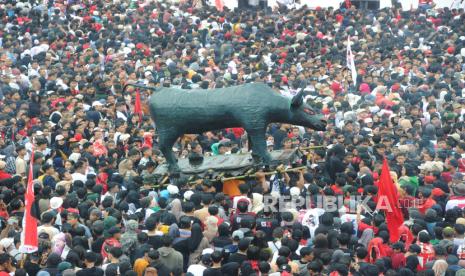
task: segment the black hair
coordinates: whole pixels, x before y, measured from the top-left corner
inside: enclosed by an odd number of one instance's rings
[[[163,235],[162,242],[163,246],[168,247],[170,247],[172,245],[173,239],[171,236],[167,235],[165,235],[164,237]]]
[[[209,206],[208,209],[208,211],[211,216],[214,216],[218,215],[219,211],[219,208],[216,206]]]

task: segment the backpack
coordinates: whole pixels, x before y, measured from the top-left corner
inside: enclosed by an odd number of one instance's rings
[[[460,260],[464,260],[465,258],[465,244],[460,244],[462,245],[459,245],[456,252],[457,252],[457,256]]]
[[[6,158],[6,164],[5,171],[12,175],[16,173],[16,163],[15,165],[16,160],[15,157],[11,156],[10,156]]]

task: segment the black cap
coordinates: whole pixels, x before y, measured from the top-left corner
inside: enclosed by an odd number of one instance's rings
[[[84,258],[87,262],[94,263],[98,260],[97,259],[96,253],[95,253],[91,251],[87,251],[84,255]]]
[[[393,244],[392,247],[393,249],[402,250],[404,248],[404,244],[401,242],[397,242]]]
[[[421,249],[419,245],[415,244],[411,244],[413,245],[410,245],[409,250],[409,252],[413,253],[417,253],[417,254],[421,253]]]
[[[113,235],[118,234],[116,233],[121,233],[121,229],[118,227],[114,226],[112,227],[108,230],[108,234]]]

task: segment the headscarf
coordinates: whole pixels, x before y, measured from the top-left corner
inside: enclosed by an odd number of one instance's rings
[[[432,268],[435,274],[435,276],[444,276],[446,273],[448,266],[447,262],[444,260],[436,260],[434,263],[433,268]]]
[[[171,213],[175,216],[177,221],[179,221],[180,216],[181,218],[182,210],[182,205],[181,200],[176,198],[171,203]]]
[[[412,243],[414,239],[413,235],[410,230],[406,225],[401,225],[399,228],[399,235],[400,237],[403,241],[405,245],[405,249],[408,249]]]
[[[126,179],[130,177],[138,176],[137,175],[137,174],[133,169],[133,162],[129,159],[125,159],[127,160],[124,160],[119,164],[118,169],[119,174],[123,176]]]
[[[364,230],[358,242],[366,247],[368,247],[368,243],[369,243],[372,238],[373,240],[374,234],[373,229],[369,229],[369,228]]]
[[[212,241],[214,237],[216,237],[218,232],[218,228],[217,226],[218,220],[217,218],[213,216],[208,216],[205,223],[206,224],[204,233],[203,233],[204,235],[208,240],[210,242]]]
[[[66,244],[66,234],[62,232],[58,233],[60,234],[54,235],[54,236],[52,240],[52,252],[57,254],[61,256],[61,254],[62,254]]]
[[[389,253],[388,254],[386,247],[382,245],[384,244],[383,239],[380,237],[374,237],[368,244],[368,251],[369,255],[368,256],[370,263],[375,263],[376,259],[387,257]],[[374,257],[372,253],[376,253]]]
[[[253,193],[252,196],[253,196],[252,205],[252,212],[257,213],[263,210],[264,209],[263,196],[263,195],[257,193]]]

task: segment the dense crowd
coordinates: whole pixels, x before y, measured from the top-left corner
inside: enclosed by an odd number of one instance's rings
[[[465,14],[463,10],[435,9],[420,5],[418,10],[402,11],[397,3],[392,9],[368,11],[345,6],[326,9],[250,9],[220,12],[200,1],[173,3],[153,1],[21,1],[7,0],[0,3],[0,227],[0,275],[77,276],[98,275],[152,276],[157,275],[378,275],[465,275],[465,123]],[[298,126],[272,123],[267,131],[268,150],[301,148],[299,162],[283,165],[306,168],[296,172],[281,172],[271,175],[260,172],[239,184],[240,195],[230,196],[222,192],[222,183],[200,179],[193,184],[182,177],[164,183],[153,171],[165,161],[157,146],[157,131],[145,106],[143,115],[134,112],[135,90],[121,91],[126,83],[189,89],[220,88],[250,82],[265,82],[277,92],[290,97],[305,85],[306,100],[328,120],[327,132],[319,132]],[[182,136],[173,149],[181,159],[193,154],[216,155],[248,152],[247,135],[242,129],[236,128]],[[380,169],[385,156],[388,160],[404,218],[399,241],[391,242],[384,211],[376,211]],[[20,250],[28,169],[33,171],[35,200],[31,211],[38,221],[39,249],[33,254],[23,254]],[[270,211],[264,197],[311,198],[313,203],[307,206],[286,205],[286,210]],[[332,196],[344,197],[343,204],[335,210],[326,210],[314,203]],[[348,42],[354,55],[357,77],[353,80],[345,57]],[[367,208],[353,208],[355,195],[365,199]],[[142,102],[146,104],[150,92],[141,89]],[[308,146],[323,146],[316,149],[303,149]]]

